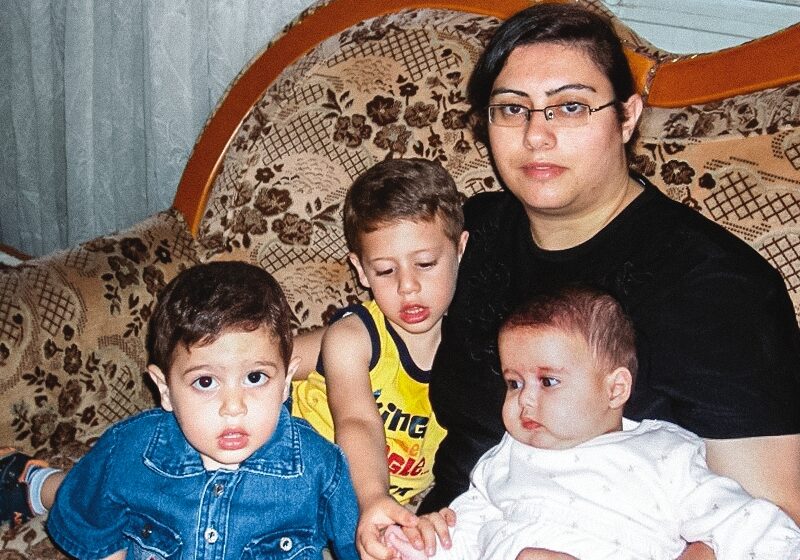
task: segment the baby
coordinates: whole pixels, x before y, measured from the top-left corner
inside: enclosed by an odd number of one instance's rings
[[[695,435],[669,422],[649,420],[638,423],[622,418],[623,407],[630,395],[637,367],[633,327],[614,298],[588,288],[573,287],[534,297],[506,318],[499,332],[499,355],[507,391],[502,415],[507,432],[500,444],[488,451],[472,471],[470,488],[448,507],[422,518],[417,529],[434,549],[434,533],[441,543],[433,558],[509,560],[535,547],[585,560],[676,559],[688,542],[703,542],[713,549],[718,560],[738,558],[779,559],[800,558],[800,530],[783,511],[768,501],[751,498],[735,481],[714,474],[706,467],[704,442]],[[387,529],[385,539],[407,560],[428,557],[412,546],[397,526]],[[453,527],[451,543],[447,527]]]

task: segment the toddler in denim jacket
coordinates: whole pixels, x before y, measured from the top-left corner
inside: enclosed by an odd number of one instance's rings
[[[188,559],[205,558],[234,559],[286,557],[321,558],[322,549],[329,545],[339,560],[358,560],[354,542],[358,511],[346,460],[340,449],[320,436],[304,421],[292,418],[284,404],[299,359],[292,359],[291,313],[278,283],[261,268],[239,262],[218,262],[196,266],[180,273],[163,291],[151,318],[147,341],[149,374],[159,389],[162,409],[147,411],[110,427],[86,456],[66,475],[47,523],[51,537],[67,553],[81,559],[108,558]]]

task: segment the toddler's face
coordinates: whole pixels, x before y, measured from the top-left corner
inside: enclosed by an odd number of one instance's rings
[[[587,343],[582,336],[551,328],[533,328],[520,327],[502,331],[499,339],[499,354],[507,391],[503,411],[503,418],[506,429],[516,440],[538,448],[549,449],[561,449],[570,448],[602,434],[619,429],[621,425],[621,407],[613,401],[616,388],[614,374],[597,371]]]
[[[176,348],[173,361],[167,378],[152,364],[148,369],[160,391],[163,408],[174,413],[188,442],[200,453],[205,467],[210,470],[235,468],[269,440],[274,432],[282,404],[288,396],[291,378],[297,366],[297,360],[293,360],[287,373],[284,367],[277,338],[264,326],[250,332],[233,330],[225,332],[214,342],[204,345],[195,345],[188,349],[180,345]]]
[[[441,220],[438,216],[432,221],[416,221],[405,220],[385,225],[372,232],[361,234],[362,251],[360,257],[351,253],[350,258],[356,269],[362,284],[371,289],[373,297],[387,318],[402,336],[404,332],[414,334],[425,333],[438,326],[450,303],[454,292],[459,262],[467,243],[467,232],[463,233],[457,245],[447,236]]]

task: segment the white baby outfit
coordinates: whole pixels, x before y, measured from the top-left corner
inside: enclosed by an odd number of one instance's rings
[[[452,533],[453,547],[446,551],[439,544],[436,559],[513,560],[524,547],[538,547],[570,554],[582,560],[675,560],[689,542],[702,541],[714,549],[717,560],[800,560],[800,530],[784,512],[770,502],[754,499],[733,481],[710,472],[705,461],[705,445],[699,437],[669,422],[649,420],[638,423],[625,420],[622,431],[607,434],[566,450],[538,449],[517,441],[508,434],[479,460],[472,473],[470,489],[452,502],[458,518]]]

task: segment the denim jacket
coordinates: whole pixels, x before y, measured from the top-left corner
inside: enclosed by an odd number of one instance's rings
[[[46,526],[53,540],[68,553],[82,560],[105,557],[120,549],[127,549],[127,560],[156,560],[321,559],[324,546],[330,546],[339,560],[358,560],[354,542],[358,511],[347,463],[340,449],[321,437],[304,421],[292,418],[284,406],[272,438],[235,470],[206,471],[199,455],[185,440],[173,414],[160,410],[150,410],[112,426],[81,461],[70,471],[60,489]]]

